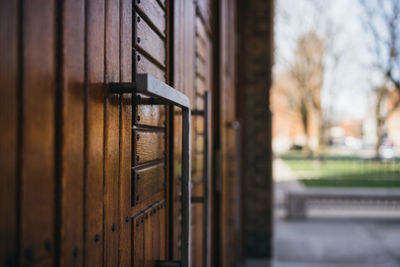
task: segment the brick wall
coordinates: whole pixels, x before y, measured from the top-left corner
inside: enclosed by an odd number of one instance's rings
[[[272,250],[272,178],[271,127],[271,115],[269,107],[269,89],[271,85],[271,70],[273,62],[273,1],[243,0],[239,2],[238,15],[238,22],[240,39],[239,44],[239,100],[241,123],[242,127],[243,145],[242,149],[243,153],[243,220],[244,230],[243,234],[244,246],[243,250],[245,258],[270,258]]]

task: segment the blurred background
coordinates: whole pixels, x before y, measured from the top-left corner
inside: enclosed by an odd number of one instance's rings
[[[275,8],[275,63],[273,71],[274,80],[270,95],[273,127],[272,140],[274,155],[275,217],[275,266],[400,266],[400,213],[398,200],[400,189],[400,0],[374,1],[277,0]]]

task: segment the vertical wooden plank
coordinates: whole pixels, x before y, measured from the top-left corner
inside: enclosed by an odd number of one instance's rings
[[[23,57],[23,72],[22,76],[23,90],[22,102],[23,100],[22,127],[23,131],[22,142],[21,187],[20,246],[23,264],[32,262],[43,261],[43,266],[53,265],[53,252],[52,248],[54,231],[54,188],[55,144],[54,140],[55,132],[55,74],[55,6],[54,1],[39,0],[37,1],[23,1],[23,34],[24,38]],[[46,243],[50,245],[46,251]]]
[[[160,208],[158,212],[159,213],[160,229],[159,231],[160,235],[160,260],[166,260],[167,258],[167,243],[166,245],[167,237],[167,233],[166,229],[167,225],[166,220],[166,211],[165,202],[159,205]]]
[[[104,177],[105,181],[104,196],[104,266],[117,266],[118,262],[120,221],[119,214],[119,144],[120,109],[119,102],[119,95],[105,95],[105,134]],[[119,0],[106,0],[105,19],[105,71],[106,69],[105,77],[106,83],[119,81],[120,75],[119,71],[120,67],[120,22],[119,18],[120,10],[120,4]]]
[[[87,88],[86,117],[86,173],[85,206],[85,266],[103,266],[103,260],[103,189],[104,175],[103,171],[104,125],[104,77],[104,21],[105,19],[104,0],[87,0],[87,4],[86,21],[87,25],[86,60],[87,75],[86,80]]]
[[[157,210],[156,206],[150,211],[150,215],[152,215],[152,220],[153,224],[152,231],[153,231],[152,235],[153,241],[152,239],[153,245],[153,256],[154,260],[159,260],[160,258],[160,227],[159,212],[157,212]]]
[[[17,147],[18,127],[17,123],[18,113],[18,35],[18,1],[0,1],[0,58],[2,59],[0,63],[0,129],[0,169],[0,213],[4,215],[0,220],[0,265],[13,266],[16,262],[17,209],[16,195],[17,189]]]
[[[144,266],[144,215],[143,215],[134,219],[132,223],[132,231],[133,247],[132,245],[133,266]]]
[[[62,142],[61,155],[62,162],[61,171],[61,188],[62,192],[61,209],[61,253],[60,266],[83,266],[83,198],[84,168],[83,164],[84,156],[84,42],[84,26],[85,20],[84,15],[84,1],[80,0],[63,2],[62,15],[62,61],[62,79],[61,83],[62,97],[62,136],[63,140],[57,140],[57,142]]]
[[[195,19],[195,8],[194,1],[179,0],[174,2],[174,8],[173,12],[174,20],[174,30],[173,34],[174,44],[174,87],[188,96],[192,104],[194,97],[194,70],[193,72],[195,56],[195,33],[194,29]]]
[[[124,94],[121,98],[121,107],[120,146],[120,216],[121,220],[120,237],[120,249],[119,262],[120,266],[130,266],[131,262],[131,220],[129,214],[131,206],[131,157],[132,109],[132,98],[131,94]],[[121,0],[121,16],[120,23],[121,31],[120,72],[121,82],[132,82],[132,1],[128,0]]]
[[[151,217],[148,211],[144,214],[144,263],[143,267],[150,267],[154,266],[154,259],[153,254],[154,256],[153,245],[153,230],[152,215]]]
[[[224,71],[221,74],[220,82],[221,94],[221,125],[220,123],[222,141],[221,144],[221,150],[223,157],[221,161],[221,256],[221,266],[230,266],[239,260],[238,241],[238,234],[235,228],[235,221],[240,208],[238,205],[239,201],[233,201],[241,195],[235,193],[238,189],[238,180],[236,168],[237,168],[235,150],[236,144],[235,142],[234,127],[229,126],[232,122],[236,120],[235,107],[235,97],[236,83],[235,72],[236,74],[235,46],[233,40],[234,36],[230,33],[235,30],[235,5],[227,0],[221,1],[220,17],[221,25],[219,25],[220,29],[220,44],[221,50],[220,69]],[[234,251],[234,257],[231,256]]]
[[[174,107],[171,109],[173,113],[173,125],[174,123],[173,132],[173,168],[172,189],[172,194],[173,200],[171,204],[172,212],[172,218],[171,220],[173,232],[172,231],[171,236],[172,241],[171,243],[172,247],[170,249],[172,252],[172,256],[173,260],[180,260],[181,255],[180,251],[181,245],[180,239],[181,231],[181,215],[180,211],[181,207],[181,179],[180,181],[181,173],[181,155],[182,145],[181,141],[182,135],[182,118],[181,113],[179,108]]]
[[[174,45],[173,50],[174,57],[172,61],[174,73],[173,81],[174,81],[173,87],[187,95],[193,104],[195,94],[194,87],[195,36],[195,32],[194,28],[195,20],[195,6],[194,1],[188,1],[181,0],[174,1],[172,13],[174,23],[172,36]],[[179,238],[182,234],[181,223],[177,218],[181,218],[179,210],[181,209],[180,202],[180,194],[181,188],[180,184],[181,168],[181,160],[182,156],[181,151],[182,130],[181,125],[183,118],[174,111],[174,115],[174,151],[173,192],[172,214],[173,212],[172,227],[173,231],[172,236],[172,255],[174,260],[181,260],[181,249],[183,244]]]

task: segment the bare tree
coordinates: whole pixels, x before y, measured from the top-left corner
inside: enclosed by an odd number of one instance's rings
[[[333,101],[328,103],[323,107],[321,101],[321,91],[324,90],[324,94],[330,96],[330,99],[334,99],[335,95],[339,93],[336,83],[339,72],[338,71],[342,52],[338,45],[341,30],[340,25],[334,23],[328,13],[331,1],[307,0],[308,5],[313,11],[311,16],[298,16],[294,23],[300,27],[288,27],[285,39],[295,44],[293,48],[294,55],[286,58],[281,54],[277,53],[277,60],[286,67],[284,70],[289,72],[291,79],[294,84],[290,89],[288,96],[291,102],[300,115],[306,139],[306,151],[321,153],[328,141],[328,129],[331,124],[333,109]],[[316,149],[312,151],[308,145],[310,139],[309,126],[311,118],[318,124],[318,145]],[[278,10],[278,15],[282,24],[291,25],[291,17],[282,10]],[[293,40],[293,36],[299,37]]]
[[[296,53],[295,52],[296,58],[289,70],[291,76],[295,83],[292,91],[289,96],[300,114],[303,127],[306,139],[306,149],[310,150],[308,145],[309,139],[309,124],[311,116],[316,117],[320,126],[322,115],[320,96],[320,91],[322,86],[324,67],[323,62],[324,50],[324,44],[321,37],[320,37],[314,32],[310,32],[300,36],[297,42]]]
[[[400,0],[370,1],[364,0],[360,0],[363,12],[363,23],[372,40],[370,47],[370,51],[375,55],[375,60],[373,63],[373,67],[380,71],[384,77],[384,85],[379,87],[375,90],[376,94],[376,117],[377,135],[376,152],[379,156],[379,149],[382,144],[383,138],[385,131],[384,129],[385,123],[394,111],[400,108]],[[387,101],[388,91],[391,83],[397,92],[397,98],[391,106],[384,108],[385,104],[384,102]]]

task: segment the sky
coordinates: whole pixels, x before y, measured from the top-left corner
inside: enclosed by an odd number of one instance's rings
[[[323,7],[318,13],[309,0],[277,0],[275,23],[275,59],[274,74],[277,75],[288,70],[288,63],[294,59],[293,54],[298,36],[313,29],[322,34],[328,29],[335,32],[334,42],[331,42],[332,51],[339,56],[339,63],[333,72],[327,71],[324,85],[321,91],[321,100],[324,108],[331,106],[337,119],[348,118],[363,119],[367,113],[367,93],[381,82],[381,74],[369,66],[374,59],[373,55],[368,51],[369,35],[365,32],[361,18],[361,7],[358,0],[312,0]],[[328,57],[328,71],[330,66]]]

